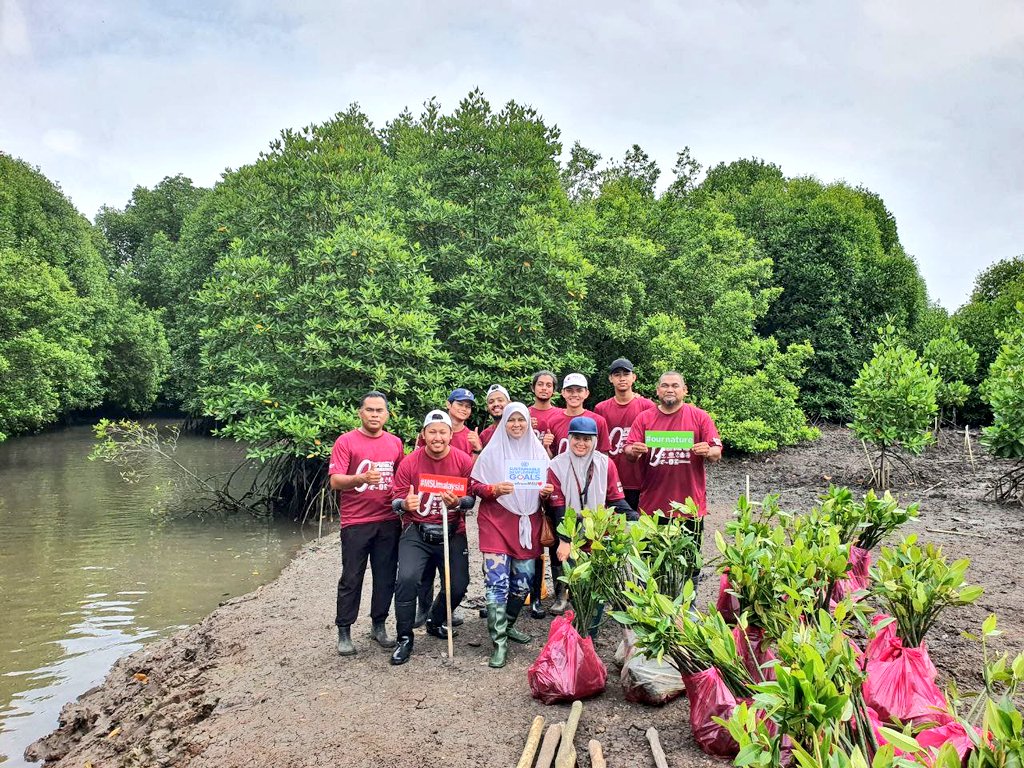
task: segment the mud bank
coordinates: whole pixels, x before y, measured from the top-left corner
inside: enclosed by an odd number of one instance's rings
[[[478,552],[470,570],[474,574],[453,664],[444,659],[445,643],[418,632],[414,659],[404,667],[390,668],[387,653],[369,641],[369,619],[363,615],[352,630],[360,653],[344,660],[335,654],[333,616],[339,560],[336,532],[307,546],[273,583],[225,604],[201,623],[118,661],[103,684],[63,707],[59,729],[31,746],[25,755],[51,766],[217,766],[443,766],[515,765],[533,716],[543,713],[551,723],[566,719],[568,706],[544,706],[530,698],[525,672],[544,642],[549,621],[521,620],[522,628],[536,636],[531,645],[513,647],[509,664],[502,670],[489,669],[487,628],[474,609],[483,600]],[[962,434],[913,462],[919,479],[897,489],[903,501],[921,500],[921,518],[907,529],[944,546],[948,556],[972,558],[969,578],[987,589],[978,605],[946,614],[928,639],[933,659],[943,675],[970,689],[979,681],[980,649],[960,636],[961,630],[976,631],[987,613],[998,612],[1007,648],[1024,646],[1024,591],[1019,586],[1024,536],[1024,509],[983,502],[984,490],[1008,464],[980,456],[976,472],[965,459]],[[830,482],[862,487],[867,473],[861,445],[844,429],[827,428],[821,442],[754,458],[726,459],[711,474],[705,555],[713,556],[713,530],[721,528],[749,476],[753,496],[782,492],[784,505],[805,509]],[[602,742],[609,766],[648,766],[652,763],[644,734],[649,725],[658,728],[670,765],[721,766],[700,752],[690,740],[685,699],[654,709],[625,701],[612,659],[620,632],[608,624],[596,647],[610,670],[607,692],[586,703],[576,742],[582,746],[592,737]],[[714,579],[704,578],[702,596],[713,601]],[[587,765],[585,748],[580,750],[580,765]]]

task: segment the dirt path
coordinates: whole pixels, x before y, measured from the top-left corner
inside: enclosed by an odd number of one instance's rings
[[[533,716],[543,713],[551,723],[566,719],[568,706],[544,706],[530,698],[525,672],[544,642],[548,621],[522,620],[522,627],[538,636],[529,647],[514,646],[508,667],[491,671],[485,622],[471,609],[456,641],[456,664],[443,664],[444,642],[418,633],[413,661],[401,668],[389,667],[386,652],[370,643],[368,618],[362,616],[353,630],[360,653],[343,660],[334,651],[333,610],[339,563],[336,533],[308,545],[273,583],[224,605],[200,624],[119,661],[102,685],[64,707],[60,729],[29,748],[28,755],[61,766],[177,766],[229,768],[236,766],[446,766],[515,765]],[[963,457],[962,439],[950,438],[948,450],[936,450],[913,463],[922,476],[915,486],[899,489],[902,501],[921,500],[922,515],[910,529],[944,546],[948,557],[971,557],[970,579],[987,587],[980,604],[945,615],[928,639],[933,658],[942,673],[970,690],[978,680],[978,647],[960,637],[961,630],[976,631],[987,613],[998,612],[1007,648],[1024,647],[1024,591],[1019,587],[1024,510],[982,502],[983,490],[1004,465],[989,463],[974,473]],[[754,498],[771,491],[782,492],[784,507],[807,508],[829,481],[861,487],[865,473],[862,449],[846,430],[829,428],[815,445],[781,451],[766,458],[730,459],[715,467],[709,483],[711,506],[704,555],[713,555],[713,530],[721,528],[749,475]],[[609,766],[652,766],[644,731],[652,725],[658,728],[671,766],[722,765],[702,754],[690,740],[685,699],[657,709],[625,702],[612,659],[619,634],[611,624],[600,637],[597,650],[610,668],[607,692],[586,703],[577,738],[581,766],[588,764],[585,747],[589,738],[601,740]],[[475,607],[483,597],[478,559],[466,604]],[[706,577],[701,592],[712,601],[715,580]],[[959,533],[928,533],[928,527]]]

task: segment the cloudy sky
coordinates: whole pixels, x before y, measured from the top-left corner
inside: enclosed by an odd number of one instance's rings
[[[993,261],[1024,254],[1024,1],[872,0],[827,3],[712,0],[705,2],[505,1],[343,2],[339,0],[290,0],[278,2],[160,2],[0,0],[0,149],[39,166],[89,218],[104,204],[122,208],[135,185],[150,186],[179,171],[203,186],[213,184],[223,170],[250,162],[281,129],[320,122],[355,101],[379,124],[435,95],[447,110],[476,85],[497,105],[511,99],[532,105],[560,128],[566,148],[576,139],[607,157],[620,156],[634,142],[644,147],[667,171],[684,145],[706,166],[754,155],[780,164],[785,173],[865,185],[881,195],[897,218],[903,245],[918,259],[932,296],[951,310],[965,301],[976,273]]]

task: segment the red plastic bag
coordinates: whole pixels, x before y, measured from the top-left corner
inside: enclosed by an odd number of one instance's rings
[[[962,763],[966,756],[974,747],[974,742],[961,723],[954,721],[946,724],[923,730],[916,735],[917,742],[933,757],[944,743],[948,742],[952,743]],[[980,729],[974,728],[978,735],[982,734]]]
[[[574,613],[570,610],[554,619],[550,626],[548,639],[537,658],[529,668],[527,674],[532,696],[546,704],[572,701],[596,695],[606,688],[607,670],[594,649],[592,640],[588,637],[582,638],[572,625]]]
[[[692,734],[699,747],[706,753],[716,757],[734,758],[740,749],[725,727],[713,721],[713,717],[719,717],[726,720],[731,717],[738,701],[725,684],[717,668],[710,668],[694,675],[685,676],[683,680],[690,705],[690,722]]]
[[[876,711],[882,721],[921,724],[926,722],[945,724],[950,722],[945,696],[935,683],[937,672],[929,657],[925,642],[918,648],[904,648],[895,633],[894,625],[889,625],[894,628],[887,643],[876,643],[878,636],[872,640],[868,649],[867,674],[863,687],[865,702]],[[888,627],[881,631],[888,637]]]
[[[732,632],[738,653],[753,681],[760,682],[776,679],[773,665],[768,666],[769,662],[773,661],[777,658],[766,637],[763,629],[756,627],[748,627],[746,633],[739,627],[735,627]]]
[[[739,599],[734,595],[728,592],[730,586],[727,571],[720,576],[720,585],[718,598],[716,604],[716,609],[718,612],[728,624],[735,624],[739,616],[740,610]]]
[[[856,598],[855,593],[860,590],[865,590],[869,588],[870,584],[869,570],[871,562],[871,551],[851,545],[849,560],[850,568],[847,573],[847,577],[837,582],[833,588],[832,601],[838,601],[848,596]]]

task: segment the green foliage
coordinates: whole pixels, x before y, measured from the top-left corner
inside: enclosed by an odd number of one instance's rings
[[[874,348],[874,357],[862,367],[860,374],[852,387],[854,420],[850,425],[857,437],[880,448],[877,478],[883,488],[888,487],[890,473],[889,462],[893,448],[898,447],[912,454],[919,453],[934,440],[929,429],[937,409],[936,396],[938,382],[914,352],[903,345],[895,338],[895,328],[891,325],[879,330],[881,338]]]
[[[1008,458],[1024,458],[1024,303],[1020,303],[1007,330],[998,333],[1002,345],[983,385],[982,392],[985,401],[991,406],[994,420],[992,425],[982,430],[982,442],[996,456]]]
[[[973,378],[978,360],[978,353],[962,340],[952,324],[947,324],[940,335],[925,343],[922,359],[931,368],[932,374],[940,381],[936,390],[936,401],[940,410],[940,419],[946,409],[955,409],[963,405],[970,393],[970,388],[965,382]]]
[[[962,558],[950,564],[944,559],[941,548],[930,544],[923,547],[917,544],[917,535],[910,534],[898,546],[883,548],[877,564],[873,570],[873,589],[886,613],[894,617],[897,627],[897,633],[907,647],[918,647],[942,611],[951,606],[969,605],[982,595],[982,587],[968,585],[964,579],[970,561]]]

